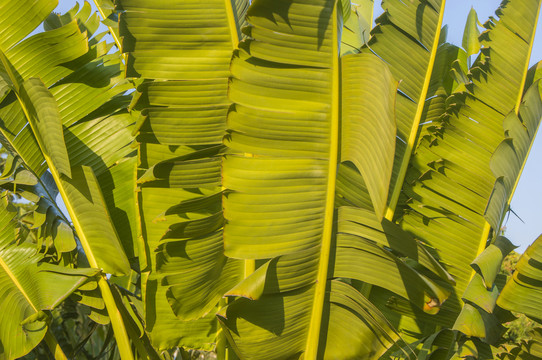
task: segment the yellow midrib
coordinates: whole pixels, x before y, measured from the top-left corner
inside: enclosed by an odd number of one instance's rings
[[[122,360],[133,360],[133,356],[131,352],[131,347],[123,320],[114,300],[105,274],[101,274],[98,280],[98,284],[110,318],[114,333],[116,337]],[[57,186],[60,194],[65,204],[73,223],[89,264],[93,268],[100,269],[82,227],[71,203],[68,198],[67,193],[60,178],[60,175],[49,157],[44,155]]]
[[[22,294],[34,311],[38,312],[38,310],[29,297],[20,283],[11,270],[1,257],[0,258],[0,265],[4,270],[8,276]]]
[[[225,0],[225,5],[228,23],[229,28],[230,30],[231,42],[233,49],[236,49],[239,41],[241,40],[239,36],[234,9],[233,10],[232,0]]]
[[[338,4],[336,3],[333,10],[331,23],[333,47],[332,52],[332,69],[333,73],[332,84],[331,124],[330,145],[326,202],[318,271],[316,284],[305,352],[304,359],[311,360],[317,358],[320,334],[327,281],[332,236],[334,209],[334,204],[338,158],[339,134],[339,85],[339,52],[337,9]]]
[[[16,77],[11,68],[9,61],[6,56],[3,50],[1,48],[0,51],[0,59],[4,68],[6,71],[14,87],[16,92],[18,93],[19,91],[19,85]]]
[[[92,252],[89,244],[76,215],[71,203],[68,199],[67,194],[61,180],[61,176],[55,166],[52,160],[48,154],[42,141],[39,131],[34,127],[30,113],[17,92],[16,94],[22,109],[34,134],[39,147],[40,148],[57,186],[60,194],[65,204],[71,219],[75,228],[88,261],[91,267],[99,269],[97,262]]]
[[[45,146],[42,141],[39,131],[34,126],[31,120],[31,116],[26,106],[20,97],[18,93],[16,93],[22,109],[34,134],[39,147],[40,148],[57,186],[60,194],[65,204],[71,219],[75,228],[88,261],[91,267],[99,269],[97,262],[91,250],[90,246],[81,226],[76,215],[72,205],[67,196],[66,191],[61,180],[61,176],[47,152]]]
[[[58,173],[46,151],[43,143],[41,137],[35,128],[34,128],[30,113],[26,106],[24,102],[20,97],[18,84],[17,80],[12,72],[4,53],[0,51],[0,58],[15,88],[15,93],[25,116],[30,127],[35,135],[36,141],[50,169],[54,179],[57,183],[59,190],[63,189],[62,188],[59,179]],[[35,311],[38,311],[32,303],[26,293],[22,289],[22,288],[14,276],[12,275],[4,261],[0,258],[0,264],[6,271],[10,277],[21,291],[29,303],[31,304]],[[69,216],[72,216],[71,212]]]
[[[534,42],[541,6],[541,1],[539,3],[531,37],[529,47],[529,55],[524,68],[523,77],[515,108],[516,115],[519,115],[519,110],[523,96],[527,75],[529,67],[529,63],[530,57],[532,53]],[[533,136],[532,140],[521,168],[507,203],[508,206],[511,201],[516,189],[528,158],[533,144],[536,137],[536,133],[538,133],[538,127],[536,132]]]
[[[236,21],[235,20],[235,15],[231,0],[224,0],[228,24],[230,31],[230,38],[232,49],[233,50],[237,49],[240,38]],[[220,325],[217,334],[217,342],[216,353],[224,357],[224,359],[229,359],[230,357],[231,348],[227,346],[228,342],[224,331]],[[243,278],[246,278],[255,271],[256,267],[255,260],[247,259],[243,261]],[[223,308],[227,306],[227,300],[224,298],[219,301],[219,307]],[[224,191],[226,188],[222,186],[221,190]]]
[[[446,0],[442,0],[440,10],[439,19],[437,25],[437,30],[433,42],[430,57],[425,76],[424,82],[417,106],[415,116],[405,151],[402,158],[398,176],[393,189],[385,214],[385,218],[391,221],[393,218],[403,183],[408,167],[417,136],[419,127],[425,104],[435,61],[440,37],[444,14]]]
[[[44,338],[45,341],[52,353],[53,353],[55,360],[68,360],[67,356],[64,353],[50,329],[48,329]]]
[[[72,205],[67,196],[67,193],[61,180],[61,176],[48,155],[42,142],[39,132],[34,128],[33,123],[30,119],[30,114],[24,103],[16,91],[19,102],[24,113],[33,132],[44,157],[46,161],[71,218],[90,266],[99,269],[98,265],[84,232]],[[116,337],[119,350],[122,360],[133,360],[133,356],[131,352],[131,348],[123,321],[115,302],[108,284],[106,277],[102,274],[99,278],[98,282],[113,328]]]
[[[241,39],[239,35],[235,14],[232,2],[232,0],[225,0],[225,6],[230,33],[232,48],[233,50],[237,49],[238,44]],[[248,259],[244,260],[243,277],[246,278],[256,270],[255,260]],[[252,154],[245,154],[245,156],[252,156]]]

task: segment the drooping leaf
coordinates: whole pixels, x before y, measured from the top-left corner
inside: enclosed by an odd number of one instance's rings
[[[28,115],[33,128],[40,138],[39,142],[45,155],[51,159],[51,165],[55,167],[58,172],[71,178],[71,168],[64,140],[61,119],[55,99],[40,79],[36,78],[31,78],[23,82],[21,90],[21,96],[23,104]]]
[[[113,54],[104,57],[111,47],[100,40],[104,34],[93,36],[99,24],[98,18],[87,3],[80,10],[76,7],[66,15],[57,18],[51,17],[46,26],[50,30],[30,37],[7,49],[3,49],[2,68],[7,73],[17,96],[6,97],[2,109],[7,114],[4,131],[4,140],[9,150],[20,155],[24,162],[39,176],[49,166],[77,229],[79,238],[92,265],[117,274],[129,271],[129,264],[115,230],[119,229],[131,235],[135,233],[136,219],[127,219],[117,212],[115,217],[109,216],[107,207],[116,210],[114,200],[131,196],[132,204],[135,198],[135,163],[119,177],[118,164],[135,153],[128,146],[133,139],[130,134],[131,117],[121,110],[129,104],[122,95],[132,85],[120,76],[120,63]],[[24,143],[19,141],[48,136],[46,129],[35,126],[27,126],[27,118],[19,105],[21,84],[29,78],[39,76],[51,94],[49,98],[58,108],[64,139],[53,144],[62,148],[69,154],[69,166],[91,166],[100,182],[87,176],[82,182],[65,171],[58,172],[49,156],[45,165],[40,149],[29,142]],[[105,307],[94,313],[94,318],[101,322],[109,318],[116,337],[119,350],[123,357],[131,359],[129,343],[105,276],[101,276],[98,282]],[[100,231],[106,233],[104,237],[93,232],[96,228],[91,219],[84,219],[85,208],[92,211],[104,227]],[[54,219],[53,212],[47,211],[46,216],[48,223],[41,228],[50,245],[50,236]],[[134,236],[125,236],[123,244],[134,255]],[[94,251],[99,247],[114,250],[109,254],[103,253],[98,255],[98,265]],[[132,184],[121,191],[120,181]],[[70,188],[70,181],[82,186],[78,189]],[[110,142],[103,141],[106,135],[112,138]]]
[[[74,216],[74,224],[79,236],[88,246],[86,254],[90,264],[94,264],[105,272],[115,275],[123,275],[129,272],[130,266],[122,247],[115,229],[110,219],[104,199],[95,175],[90,167],[72,167],[72,178],[61,177],[61,185],[66,193],[67,201],[67,206],[71,207],[71,212]]]
[[[23,356],[35,347],[43,338],[47,330],[46,316],[42,311],[51,310],[55,307],[90,277],[96,274],[97,269],[81,269],[75,270],[45,263],[40,263],[43,259],[43,255],[38,253],[34,245],[30,244],[14,245],[16,222],[12,221],[14,214],[6,210],[6,201],[3,197],[0,209],[0,225],[1,229],[0,252],[0,281],[1,305],[4,315],[0,319],[0,344],[0,359],[15,359]]]
[[[86,37],[80,31],[75,21],[62,27],[45,33],[36,34],[9,48],[1,48],[3,61],[0,67],[0,73],[9,70],[8,75],[11,86],[15,89],[21,88],[24,81],[32,77],[39,77],[47,87],[69,74],[73,71],[59,64],[70,62],[74,65],[86,63],[99,54],[99,51],[89,51]],[[2,135],[1,139],[4,146],[14,153],[18,154],[29,167],[39,176],[45,171],[44,158],[32,132],[31,127],[27,125],[29,121],[13,93],[4,99],[0,108],[0,114],[3,120]],[[27,2],[18,2],[22,5]]]
[[[532,318],[536,321],[541,322],[540,308],[542,300],[542,272],[540,264],[542,263],[542,237],[538,237],[527,249],[520,259],[516,266],[516,270],[505,286],[497,300],[497,304],[502,307],[509,310],[523,313]]]
[[[341,162],[351,161],[363,177],[369,193],[373,201],[375,212],[379,218],[383,218],[387,202],[388,186],[393,165],[393,161],[389,155],[395,152],[395,138],[396,132],[394,114],[395,96],[397,84],[393,79],[387,68],[377,65],[372,56],[350,56],[342,58],[343,79],[342,104],[342,121]],[[358,95],[371,86],[375,82],[382,82],[390,87],[376,88],[361,99]],[[364,115],[371,114],[370,118]],[[372,153],[371,157],[366,155]],[[379,145],[379,149],[374,148]]]
[[[463,48],[466,52],[468,56],[475,55],[480,51],[481,45],[479,40],[480,32],[478,28],[478,23],[479,23],[476,11],[472,7],[467,18],[463,35],[462,44]]]

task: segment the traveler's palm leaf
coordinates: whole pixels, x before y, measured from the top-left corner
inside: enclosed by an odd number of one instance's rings
[[[444,306],[442,321],[449,326],[454,322],[461,307],[460,296],[469,297],[463,294],[473,274],[471,263],[484,249],[491,229],[494,238],[498,235],[500,225],[508,204],[541,116],[540,97],[537,83],[523,96],[526,91],[527,70],[540,1],[510,2],[498,9],[499,20],[491,18],[484,26],[488,29],[480,37],[483,48],[481,54],[471,69],[471,83],[467,84],[468,92],[454,95],[448,102],[451,106],[438,120],[426,125],[426,129],[431,135],[421,138],[402,192],[409,198],[408,206],[401,218],[402,227],[435,248],[439,258],[447,267],[457,283],[455,293]],[[484,283],[491,292],[492,279]]]
[[[249,26],[244,31],[249,37],[234,54],[231,69],[230,98],[235,104],[228,116],[228,134],[224,140],[229,149],[223,161],[225,231],[224,245],[226,256],[245,260],[258,259],[264,264],[226,295],[241,296],[219,313],[229,337],[241,357],[262,359],[323,356],[327,358],[377,357],[397,336],[380,314],[353,285],[359,280],[387,288],[410,300],[422,309],[432,297],[437,305],[447,297],[447,290],[432,279],[448,276],[433,258],[391,222],[383,221],[395,149],[395,132],[394,109],[397,85],[386,65],[373,54],[348,55],[339,60],[338,18],[334,1],[318,1],[309,5],[301,1],[277,1],[255,0],[248,11]],[[432,276],[426,277],[411,267],[418,260]]]
[[[160,349],[183,345],[189,348],[213,349],[218,329],[215,315],[220,298],[243,277],[243,262],[224,257],[222,242],[221,165],[222,141],[226,126],[226,116],[230,103],[227,97],[228,80],[231,55],[239,40],[248,0],[216,0],[205,2],[190,0],[181,2],[167,1],[150,3],[146,1],[120,1],[120,8],[125,11],[120,19],[123,52],[127,53],[127,75],[146,79],[138,86],[132,112],[139,115],[136,131],[139,144],[139,157],[138,200],[144,244],[140,249],[140,262],[143,273],[143,291],[146,302],[146,325],[154,345]],[[145,14],[138,10],[145,7]]]

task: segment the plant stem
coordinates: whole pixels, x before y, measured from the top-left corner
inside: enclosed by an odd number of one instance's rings
[[[122,52],[121,43],[119,38],[112,27],[108,26],[108,29],[116,45],[120,52],[125,64],[126,64],[127,59],[127,55],[123,53]],[[97,0],[93,0],[94,3],[102,19],[102,20],[106,20],[106,17],[104,12]]]
[[[47,330],[47,331],[44,339],[51,352],[56,360],[68,360],[67,356],[66,356],[53,334],[52,334],[50,329]]]
[[[124,322],[115,302],[114,298],[105,275],[101,275],[98,281],[98,285],[101,291],[102,297],[109,315],[119,353],[122,360],[133,360],[134,358]]]

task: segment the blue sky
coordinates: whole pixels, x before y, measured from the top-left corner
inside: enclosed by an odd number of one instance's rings
[[[535,142],[511,204],[512,209],[522,218],[524,224],[512,213],[505,222],[506,230],[506,236],[519,247],[516,251],[521,252],[542,233],[542,215],[537,209],[537,205],[542,204],[542,167],[538,164],[542,164],[542,134]],[[463,30],[466,19],[471,6],[477,11],[481,24],[491,17],[500,4],[500,0],[447,0],[444,23],[448,25],[448,41],[457,45],[461,45]],[[542,24],[536,33],[531,65],[542,59]],[[59,0],[59,6],[56,11],[62,13],[74,6],[76,0]],[[378,15],[381,11],[376,10],[374,14]],[[375,0],[379,4],[380,0]]]

